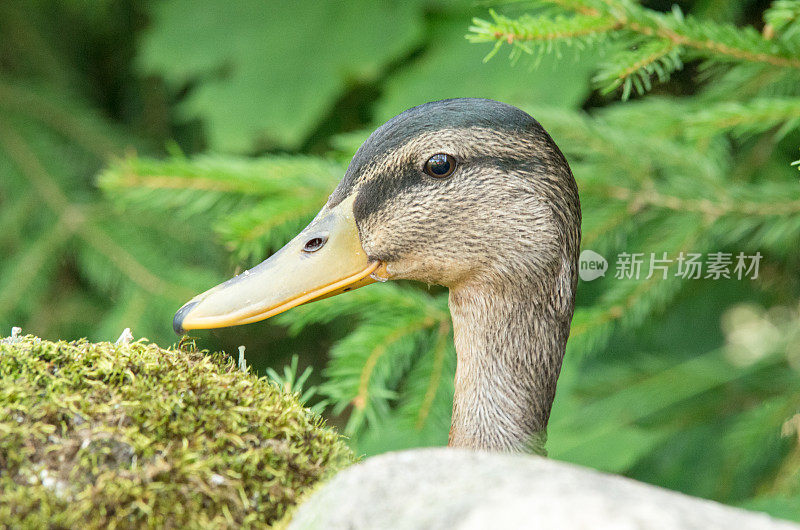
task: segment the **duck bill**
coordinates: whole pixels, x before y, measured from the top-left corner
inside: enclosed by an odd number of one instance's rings
[[[374,282],[370,276],[380,266],[380,262],[370,262],[361,245],[350,198],[332,208],[324,207],[313,221],[298,235],[273,255],[255,267],[197,296],[187,303],[174,315],[173,326],[177,334],[192,329],[210,329],[251,323],[266,319],[301,304],[349,291]]]

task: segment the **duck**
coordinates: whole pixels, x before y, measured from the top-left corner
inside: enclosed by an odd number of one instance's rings
[[[581,210],[577,184],[565,156],[539,122],[517,107],[490,99],[462,98],[425,103],[402,112],[375,130],[355,153],[343,177],[315,218],[292,240],[262,263],[193,298],[176,312],[172,324],[177,333],[257,322],[303,304],[351,291],[378,281],[404,279],[446,286],[457,359],[449,446],[483,451],[543,453],[547,427],[574,311],[581,229]]]

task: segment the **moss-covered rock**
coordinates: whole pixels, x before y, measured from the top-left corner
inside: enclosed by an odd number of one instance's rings
[[[141,341],[125,345],[82,341],[53,343],[28,336],[0,343],[0,527],[46,527],[55,528],[261,526],[277,521],[316,483],[353,461],[352,454],[336,433],[290,396],[265,379],[240,371],[228,357],[188,348],[166,349]]]

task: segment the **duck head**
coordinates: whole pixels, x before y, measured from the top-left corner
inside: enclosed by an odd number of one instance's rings
[[[195,297],[174,315],[175,331],[224,327],[263,320],[298,305],[358,288],[381,279],[408,279],[460,289],[489,284],[497,288],[516,288],[533,294],[551,287],[559,289],[558,307],[569,305],[576,280],[574,263],[580,228],[580,210],[576,185],[563,154],[536,120],[513,106],[485,99],[455,99],[428,103],[405,111],[378,128],[356,152],[342,180],[314,220],[287,245],[259,265]]]
[[[456,99],[429,103],[407,110],[378,128],[356,152],[342,180],[315,219],[287,245],[259,265],[198,296],[182,307],[173,318],[175,331],[222,327],[259,321],[302,304],[389,279],[407,279],[448,286],[458,358],[450,445],[497,450],[540,450],[573,313],[580,231],[580,208],[576,183],[562,153],[537,121],[513,106],[485,99]]]

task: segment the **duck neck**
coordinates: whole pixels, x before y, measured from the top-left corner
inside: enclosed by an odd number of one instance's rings
[[[546,430],[567,340],[572,312],[571,303],[567,313],[540,302],[551,298],[546,296],[533,296],[529,290],[482,284],[451,289],[449,303],[454,325],[454,338],[457,355],[457,364],[452,422],[449,446],[498,451],[529,451],[543,454]]]

